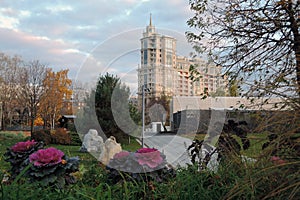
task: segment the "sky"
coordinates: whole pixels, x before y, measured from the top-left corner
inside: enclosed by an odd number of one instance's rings
[[[16,55],[21,56],[24,61],[38,60],[49,67],[56,71],[64,69],[69,69],[69,78],[73,79],[80,82],[96,82],[99,75],[107,72],[112,73],[120,77],[122,82],[129,86],[132,92],[137,89],[137,71],[140,61],[140,39],[149,22],[150,12],[152,16],[152,23],[156,28],[157,32],[177,38],[177,55],[188,56],[192,50],[191,45],[187,43],[184,33],[190,29],[185,22],[194,15],[189,9],[189,5],[187,0],[94,0],[46,0],[42,1],[34,0],[0,0],[0,51],[11,56]]]

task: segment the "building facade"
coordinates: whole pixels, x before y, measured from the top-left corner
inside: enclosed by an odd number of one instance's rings
[[[141,93],[142,88],[143,84],[145,87],[150,89],[150,95],[156,97],[160,97],[163,91],[168,96],[173,96],[173,90],[175,86],[176,64],[176,39],[171,37],[166,36],[156,33],[155,28],[152,24],[151,18],[150,23],[143,34],[143,38],[141,40],[141,63],[138,69],[138,77],[139,93]]]
[[[207,62],[199,58],[193,58],[193,59],[181,56],[177,56],[176,51],[176,40],[175,38],[157,33],[150,17],[150,22],[145,31],[142,38],[140,39],[141,43],[141,62],[137,70],[138,74],[139,102],[141,102],[142,87],[149,89],[145,96],[146,100],[152,98],[159,99],[162,95],[169,96],[200,96],[206,93],[213,93],[222,88],[225,92],[226,80],[221,75],[221,68],[213,65],[208,65]],[[189,68],[192,64],[196,67],[200,74],[197,80],[192,81],[190,77],[191,76]]]

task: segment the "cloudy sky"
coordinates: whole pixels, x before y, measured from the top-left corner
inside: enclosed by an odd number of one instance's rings
[[[91,81],[96,81],[99,75],[108,72],[116,74],[127,84],[133,89],[137,83],[137,74],[136,70],[140,62],[140,39],[145,28],[149,23],[149,17],[152,12],[152,21],[158,32],[175,37],[178,42],[177,54],[187,56],[192,51],[189,44],[187,44],[184,34],[188,29],[186,22],[192,15],[187,0],[70,0],[46,0],[42,1],[36,0],[0,0],[0,51],[10,55],[20,55],[25,61],[38,60],[52,68],[56,71],[62,69],[70,69],[69,78],[76,79],[84,82]]]

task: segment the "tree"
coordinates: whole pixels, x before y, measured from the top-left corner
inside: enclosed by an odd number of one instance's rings
[[[211,92],[210,95],[210,96],[215,97],[219,97],[222,96],[220,97],[224,96],[222,97],[226,96],[226,92],[225,92],[224,88],[220,87],[218,88],[217,88],[215,92]]]
[[[26,100],[24,101],[26,102],[21,101],[18,103],[25,103],[24,107],[28,108],[28,112],[30,113],[30,129],[31,133],[33,132],[34,122],[37,117],[38,111],[38,106],[40,103],[42,95],[44,95],[45,89],[44,85],[43,85],[46,75],[47,69],[46,65],[42,64],[38,61],[38,60],[27,63],[22,69],[22,73],[20,75],[21,86],[19,92],[19,96]]]
[[[128,101],[130,92],[128,87],[122,84],[119,78],[116,76],[107,73],[99,77],[96,88],[95,93],[95,108],[97,117],[100,125],[104,133],[108,137],[115,136],[117,140],[123,142],[128,139],[128,135],[124,133],[124,132],[120,127],[125,124],[121,120],[123,119],[125,123],[129,116],[125,117],[126,111],[128,108]],[[113,111],[117,111],[119,116],[115,116],[118,118],[117,123],[114,116]],[[118,97],[113,99],[113,95],[115,95]]]
[[[218,65],[224,66],[230,79],[236,79],[240,81],[252,95],[262,96],[269,95],[274,95],[286,97],[291,96],[300,96],[300,36],[299,32],[300,24],[300,0],[294,0],[213,0],[209,1],[205,0],[189,0],[190,6],[195,15],[187,21],[189,26],[201,30],[197,33],[187,32],[188,40],[193,43],[196,50],[201,53],[207,52],[209,57]]]
[[[130,116],[132,119],[136,124],[140,124],[141,122],[142,117],[141,114],[136,106],[131,102],[129,102],[129,110]]]
[[[8,56],[3,53],[0,53],[0,100],[2,108],[1,109],[2,113],[1,120],[2,130],[5,130],[8,124],[11,124],[12,114],[13,114],[17,104],[17,89],[20,88],[19,84],[19,80],[17,75],[19,71],[19,69],[22,63],[20,57],[16,56],[12,57]]]
[[[55,125],[55,123],[58,119],[60,116],[61,110],[63,106],[63,101],[66,99],[70,99],[72,92],[70,88],[71,84],[72,81],[68,78],[68,69],[59,71],[60,72],[54,72],[50,69],[49,69],[43,82],[44,92],[41,98],[41,100],[39,108],[39,112],[44,121],[44,126],[51,125],[51,129],[54,129]]]
[[[231,80],[231,82],[229,84],[229,96],[233,96],[234,97],[239,96],[239,85],[237,81],[238,80]]]

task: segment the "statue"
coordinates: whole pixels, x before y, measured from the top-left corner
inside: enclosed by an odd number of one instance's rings
[[[110,136],[110,138],[109,138],[105,141],[103,151],[102,151],[100,156],[99,159],[104,165],[107,165],[109,163],[110,159],[112,159],[115,154],[121,152],[122,150],[122,148],[120,144],[116,142],[116,140],[114,136]]]
[[[98,135],[98,134],[97,130],[94,129],[90,129],[86,135],[85,135],[83,140],[82,147],[81,146],[80,151],[87,152],[102,152],[104,144],[103,141],[102,137]]]

